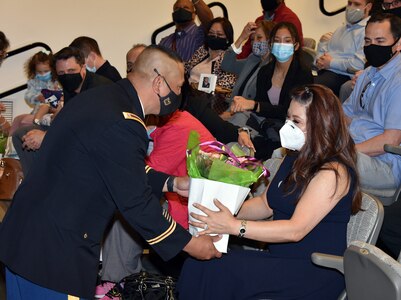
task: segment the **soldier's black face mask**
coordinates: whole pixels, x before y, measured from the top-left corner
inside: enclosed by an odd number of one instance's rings
[[[160,103],[160,111],[158,115],[161,116],[165,116],[170,114],[176,111],[179,107],[181,103],[182,98],[181,94],[177,95],[171,88],[166,80],[156,69],[153,70],[157,73],[157,75],[162,77],[170,91],[166,96],[161,96],[159,93],[158,95]]]

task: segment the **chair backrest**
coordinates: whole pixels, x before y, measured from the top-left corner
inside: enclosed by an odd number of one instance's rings
[[[314,64],[317,53],[316,50],[306,47],[302,47],[302,51],[300,51],[300,59],[304,66],[308,67],[308,68],[312,69],[314,68]]]
[[[267,170],[269,171],[270,175],[268,179],[271,181],[277,172],[283,160],[280,158],[270,158],[263,163]]]
[[[351,242],[356,240],[366,242],[374,245],[376,243],[383,221],[384,215],[384,211],[382,203],[375,197],[363,192],[362,195],[362,210],[355,215],[351,216],[350,220],[348,224],[347,233],[347,245],[350,245]]]
[[[353,241],[344,254],[344,272],[348,300],[370,300],[372,299],[401,300],[401,264],[392,258],[381,250],[374,246],[360,241]]]
[[[312,38],[308,37],[304,37],[303,40],[303,46],[306,47],[310,48],[314,50],[316,49],[316,40]]]

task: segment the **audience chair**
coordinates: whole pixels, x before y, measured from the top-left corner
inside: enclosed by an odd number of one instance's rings
[[[355,240],[373,244],[377,243],[376,242],[383,222],[384,214],[383,204],[374,196],[362,192],[362,210],[350,217],[347,230],[347,245],[349,246]],[[320,253],[312,253],[312,262],[320,266],[337,269],[339,271],[344,274],[344,270],[343,257],[339,256]],[[339,297],[340,300],[346,299],[346,290]],[[385,297],[380,299],[386,299]]]
[[[401,300],[401,264],[395,260],[378,248],[373,245],[359,241],[353,241],[344,254],[343,264],[344,266],[344,273],[348,300],[372,300],[376,299],[397,300]]]
[[[265,192],[266,189],[269,182],[273,179],[279,168],[281,164],[282,160],[282,158],[273,157],[263,162],[263,164],[269,172],[270,174],[267,180],[262,180],[257,183],[254,187],[253,196],[258,196]]]
[[[308,37],[304,37],[303,42],[303,46],[311,49],[316,50],[316,46],[317,44],[315,39],[313,38]]]
[[[313,70],[315,66],[315,61],[317,54],[316,50],[313,49],[308,47],[302,47],[302,51],[300,51],[300,60],[303,64],[305,66]]]
[[[373,190],[367,189],[363,189],[364,192],[374,195],[380,199],[384,206],[388,206],[395,202],[400,198],[401,194],[401,185],[396,189],[377,189]],[[385,146],[384,144],[384,150],[389,153],[401,155],[401,147],[399,146],[395,146],[386,144]]]

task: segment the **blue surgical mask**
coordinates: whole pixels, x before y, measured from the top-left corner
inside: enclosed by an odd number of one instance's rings
[[[252,47],[252,51],[255,56],[262,57],[268,53],[269,51],[268,41],[254,41]]]
[[[86,66],[86,68],[89,72],[94,73],[96,73],[97,70],[95,66],[91,67],[90,68],[87,64]]]
[[[96,73],[97,69],[95,65],[95,62],[96,58],[95,58],[92,63],[93,63],[93,67],[90,67],[88,63],[89,59],[87,59],[86,64],[86,70],[87,70],[92,73]]]
[[[278,61],[281,63],[287,62],[292,56],[294,53],[294,45],[291,43],[274,43],[272,49],[271,53],[276,57],[277,61]]]
[[[52,76],[51,71],[49,71],[43,74],[38,74],[38,72],[35,76],[35,78],[41,81],[50,81]]]
[[[149,126],[151,127],[147,127],[147,131],[148,139],[151,140],[152,140],[151,135],[156,129],[158,127],[154,126]]]

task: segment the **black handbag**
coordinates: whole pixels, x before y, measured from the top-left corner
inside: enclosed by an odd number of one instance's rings
[[[176,284],[177,280],[173,277],[156,274],[149,273],[145,271],[141,271],[141,272],[130,275],[124,278],[120,284],[122,286],[121,299],[126,300],[157,300],[161,299],[170,300],[177,300],[176,289]]]

